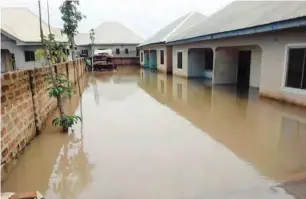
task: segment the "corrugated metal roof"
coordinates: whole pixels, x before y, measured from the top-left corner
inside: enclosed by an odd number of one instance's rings
[[[212,34],[217,33],[235,30],[262,25],[285,20],[306,16],[306,1],[235,1],[219,11],[204,20],[195,26],[181,33],[176,35],[167,41],[168,42]]]
[[[97,44],[138,44],[144,41],[143,40],[143,39],[132,31],[120,23],[116,22],[105,22],[98,26],[95,30],[95,39],[94,43]],[[80,33],[75,37],[75,41],[77,45],[87,45],[91,43],[89,35],[89,33]]]
[[[165,42],[168,40],[171,40],[171,38],[178,34],[182,33],[182,32],[200,22],[204,19],[205,19],[205,16],[200,13],[196,12],[192,12],[185,15],[174,21],[168,25],[163,28],[143,43],[138,46],[142,46],[156,43]]]
[[[25,42],[41,42],[40,33],[39,17],[32,12],[27,8],[7,7],[9,8],[1,8],[1,30],[2,30],[19,40]],[[51,32],[55,35],[55,39],[60,42],[67,42],[67,38],[65,36],[61,35],[60,30],[53,27],[51,27]],[[44,22],[42,22],[42,27],[45,36],[49,33],[48,25]]]

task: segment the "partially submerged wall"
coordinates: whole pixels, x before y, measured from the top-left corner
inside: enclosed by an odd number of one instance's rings
[[[55,98],[49,98],[48,89],[51,85],[48,77],[49,67],[43,67],[30,70],[19,70],[7,73],[1,74],[1,118],[2,122],[1,129],[1,150],[2,154],[1,167],[5,166],[23,150],[27,143],[29,143],[33,137],[39,133],[48,117],[56,107],[57,102]],[[51,68],[58,74],[62,74],[68,77],[74,84],[80,77],[84,75],[85,69],[85,64],[83,60],[80,59],[75,61],[74,65],[72,61],[55,65]]]

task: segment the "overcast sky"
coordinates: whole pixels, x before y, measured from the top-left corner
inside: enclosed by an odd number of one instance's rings
[[[208,16],[231,2],[230,0],[215,0],[211,1],[205,0],[80,0],[80,10],[87,17],[79,24],[79,32],[89,32],[89,28],[94,28],[105,21],[117,21],[123,24],[145,39],[147,38],[166,25],[181,16],[193,11],[197,11],[207,16]],[[61,16],[58,8],[63,1],[64,0],[49,0],[52,26],[57,27],[61,27],[62,25]],[[37,14],[38,12],[37,0],[1,0],[1,6],[20,6],[27,7]],[[47,17],[46,0],[42,0],[43,17],[46,21]]]

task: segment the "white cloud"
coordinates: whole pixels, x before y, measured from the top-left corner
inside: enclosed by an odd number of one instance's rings
[[[122,23],[139,35],[145,38],[153,34],[161,28],[179,17],[193,11],[198,11],[205,15],[209,15],[228,4],[231,0],[216,0],[212,1],[196,0],[138,0],[108,0],[104,1],[98,0],[80,0],[80,9],[86,17],[80,24],[79,29],[80,32],[88,32],[90,28],[94,28],[105,21],[117,21]],[[22,6],[27,7],[37,14],[38,14],[38,9],[37,0],[1,0],[1,6]],[[58,9],[63,0],[49,0],[51,17],[51,24],[56,27],[62,27],[61,15]],[[46,0],[42,0],[43,17],[46,21],[47,15]]]

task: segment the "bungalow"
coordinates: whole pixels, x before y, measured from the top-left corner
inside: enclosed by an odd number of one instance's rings
[[[226,7],[205,19],[197,25],[192,27],[180,34],[175,35],[167,41],[166,45],[172,47],[173,53],[173,74],[186,77],[199,77],[210,78],[213,84],[232,84],[237,85],[237,88],[249,88],[249,86],[259,88],[260,95],[290,102],[306,106],[306,1],[256,1],[248,2],[238,1],[230,4]]]
[[[29,68],[45,64],[45,61],[39,61],[35,59],[35,51],[41,47],[40,28],[39,17],[26,8],[1,8],[1,63],[1,72],[5,72],[10,71],[16,69]],[[51,27],[51,32],[55,35],[55,39],[60,42],[67,42],[66,37],[62,36],[59,29]],[[47,24],[43,21],[42,26],[44,34],[47,35],[49,31]]]
[[[76,36],[75,40],[77,47],[77,54],[80,55],[82,54],[91,55],[93,50],[100,50],[111,49],[113,55],[115,59],[117,58],[129,60],[138,59],[139,54],[136,48],[143,40],[142,38],[126,27],[120,23],[116,22],[105,22],[101,24],[101,25],[94,29],[95,37],[94,44],[90,44],[92,43],[90,39],[89,33],[81,33]]]
[[[185,15],[174,21],[160,30],[155,34],[143,43],[139,45],[140,53],[140,63],[143,67],[157,69],[164,72],[170,73],[172,70],[172,46],[166,46],[166,41],[170,39],[174,36],[181,33],[187,29],[193,26],[204,19],[205,16],[197,12],[192,12],[186,15]]]

